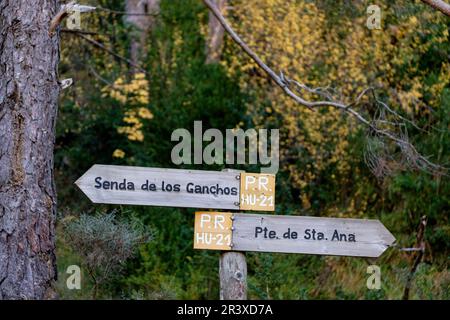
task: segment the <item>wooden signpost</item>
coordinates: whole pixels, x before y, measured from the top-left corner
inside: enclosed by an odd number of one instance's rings
[[[220,212],[197,212],[195,217],[194,248],[199,249],[292,253],[365,257],[378,257],[390,246],[394,243],[395,239],[380,221],[376,220],[290,216],[266,215]]]
[[[218,209],[239,210],[274,211],[275,175],[246,173],[169,169],[103,165],[93,165],[76,183],[91,201],[95,203],[137,205],[143,205]]]
[[[291,253],[364,257],[379,257],[395,240],[391,233],[377,220],[268,215],[222,212],[200,211],[195,213],[194,249],[222,250],[219,267],[221,288],[220,293],[221,299],[247,299],[246,284],[247,269],[244,251]],[[163,206],[235,210],[275,211],[275,175],[248,173],[228,169],[220,172],[103,165],[94,165],[75,184],[95,203]]]

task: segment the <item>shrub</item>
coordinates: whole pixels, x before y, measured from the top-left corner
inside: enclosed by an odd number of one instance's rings
[[[70,220],[64,223],[65,235],[69,244],[80,256],[86,269],[94,284],[93,293],[93,298],[96,297],[99,285],[103,284],[124,267],[124,263],[135,255],[139,246],[152,240],[152,232],[137,219],[126,220],[117,218],[113,212],[106,214],[99,214],[93,215],[83,214],[76,220]]]

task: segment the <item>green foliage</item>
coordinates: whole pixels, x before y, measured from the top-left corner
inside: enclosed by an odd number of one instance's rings
[[[92,279],[94,286],[93,296],[95,299],[97,292],[97,288],[113,277],[115,273],[119,272],[127,260],[135,255],[139,246],[152,240],[152,236],[147,227],[142,224],[140,220],[135,219],[131,220],[117,219],[114,213],[92,215],[82,214],[79,218],[67,217],[63,220],[64,224],[64,231],[68,245],[80,256],[83,266]]]
[[[171,134],[176,128],[185,128],[193,132],[193,120],[203,120],[203,131],[211,127],[220,129],[262,126],[282,129],[282,169],[277,175],[276,214],[368,218],[380,219],[395,236],[400,247],[414,247],[418,222],[421,216],[428,215],[428,225],[426,230],[427,252],[414,277],[411,299],[449,299],[450,217],[450,187],[448,175],[434,176],[425,172],[400,172],[382,182],[373,176],[364,162],[364,149],[368,142],[366,129],[354,130],[352,123],[340,115],[323,111],[314,115],[293,105],[255,69],[248,67],[249,62],[234,44],[225,41],[223,64],[205,64],[205,31],[208,13],[200,0],[162,0],[157,26],[147,35],[147,55],[141,64],[148,73],[137,91],[132,85],[124,100],[110,94],[119,79],[129,86],[133,81],[128,65],[71,34],[62,34],[61,78],[73,77],[76,83],[62,94],[57,130],[55,163],[60,213],[69,228],[58,227],[59,289],[63,298],[91,298],[91,291],[98,291],[97,297],[135,299],[217,299],[219,295],[218,264],[219,252],[193,250],[194,209],[135,207],[120,208],[115,215],[96,215],[95,212],[109,212],[118,206],[92,205],[72,183],[94,163],[167,167],[173,167],[170,157],[172,147]],[[283,45],[299,35],[282,32],[274,34],[260,22],[249,21],[236,10],[230,10],[229,18],[238,29],[249,25],[248,38],[253,28],[265,35],[264,41],[254,41],[254,49],[273,64],[279,63],[288,70],[300,70],[308,81],[316,81],[318,86],[332,84],[354,93],[367,83],[358,83],[341,67],[343,58],[333,55],[329,49],[334,48],[350,61],[360,59],[354,67],[370,85],[383,84],[378,94],[403,115],[414,120],[425,132],[408,125],[409,137],[419,151],[435,162],[446,165],[450,162],[449,150],[450,90],[444,69],[450,50],[449,41],[441,41],[450,25],[446,21],[429,19],[430,8],[410,1],[382,1],[384,33],[372,33],[365,29],[365,2],[352,3],[324,0],[289,2],[289,6],[302,5],[306,14],[317,11],[321,14],[323,34],[312,32],[320,47],[298,52],[303,59],[282,59],[269,45],[284,51]],[[362,259],[279,254],[247,253],[249,297],[253,299],[400,299],[411,264],[411,254],[391,248],[375,263],[382,268],[382,289],[368,291],[366,284],[368,262]],[[83,29],[99,32],[94,38],[121,55],[128,57],[132,27],[125,24],[122,16],[102,12],[90,15],[83,20]],[[143,107],[149,110],[153,118],[140,118],[143,141],[132,141],[118,130],[127,124],[126,113]],[[65,289],[66,267],[73,264],[83,264],[83,289],[78,292]],[[108,274],[101,286],[89,276],[89,272],[98,276],[106,265],[123,266]],[[115,10],[124,10],[124,2],[118,0],[90,1]],[[411,99],[419,97],[420,104],[405,109],[398,92]],[[148,235],[141,227],[151,229],[153,242],[141,244]],[[223,166],[186,166],[197,169],[220,170]],[[389,72],[383,69],[382,59],[393,61]],[[318,20],[315,15],[299,22],[310,25]],[[410,29],[409,20],[418,17],[418,25]],[[125,157],[113,157],[115,150],[123,150]],[[277,29],[277,21],[263,21]],[[314,118],[320,116],[325,118],[318,126]],[[148,94],[148,99],[136,100],[142,93]],[[309,183],[299,187],[298,177]],[[87,212],[79,217],[72,217],[74,212]],[[254,172],[256,167],[247,166],[242,168]],[[337,149],[339,158],[330,161]],[[363,106],[369,115],[375,111]],[[235,5],[253,5],[244,1]]]
[[[218,253],[193,250],[193,211],[165,208],[139,208],[138,213],[144,223],[151,226],[153,230],[157,230],[154,241],[141,248],[139,258],[129,263],[128,268],[130,275],[119,284],[117,289],[127,291],[140,289],[143,295],[148,298],[168,298],[173,297],[191,299],[218,297],[218,280],[216,276],[218,272]],[[168,274],[166,270],[172,270]]]

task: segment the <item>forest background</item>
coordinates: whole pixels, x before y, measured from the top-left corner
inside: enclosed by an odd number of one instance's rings
[[[400,299],[410,281],[410,299],[450,299],[450,224],[450,190],[448,176],[419,170],[408,170],[397,158],[385,155],[369,130],[339,110],[325,109],[315,112],[296,104],[279,89],[227,35],[221,35],[201,0],[173,0],[149,1],[153,6],[144,8],[148,16],[125,16],[133,1],[99,0],[82,2],[105,9],[81,15],[81,31],[62,28],[60,78],[73,78],[74,84],[62,92],[58,117],[55,163],[59,218],[57,239],[58,287],[61,298],[71,299],[110,298],[137,299],[217,299],[219,295],[219,252],[193,250],[194,209],[98,205],[92,204],[73,183],[95,163],[171,168],[172,131],[178,128],[193,130],[194,120],[203,120],[203,129],[252,128],[280,128],[280,170],[277,175],[276,214],[379,219],[396,236],[398,247],[389,249],[376,262],[358,258],[258,253],[247,253],[249,299]],[[353,101],[365,88],[374,87],[377,99],[418,125],[406,123],[409,140],[432,161],[445,166],[449,165],[450,75],[449,18],[418,1],[395,1],[220,0],[225,17],[246,42],[270,67],[312,87],[332,87],[345,101]],[[417,253],[398,249],[415,247],[419,221],[425,214],[427,218],[424,253],[412,273]],[[82,290],[69,290],[66,285],[67,267],[80,264],[82,272]],[[381,267],[381,290],[368,290],[366,269],[371,263]],[[381,30],[367,28],[367,7],[373,3],[381,8]],[[361,113],[377,118],[378,110],[368,94],[357,108]],[[385,170],[379,172],[369,165],[375,149],[376,159],[384,161]],[[191,165],[182,168],[221,170],[226,166]],[[234,166],[250,172],[259,172],[259,166]],[[123,251],[110,246],[125,243]]]

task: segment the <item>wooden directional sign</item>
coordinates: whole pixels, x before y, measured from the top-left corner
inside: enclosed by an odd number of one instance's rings
[[[169,169],[103,165],[93,165],[76,183],[81,190],[95,203],[114,204],[162,206],[237,210],[241,208],[240,200],[241,196],[241,173],[231,172]],[[274,184],[269,185],[274,179],[274,175],[253,174],[247,186],[256,194],[262,189],[263,196],[269,199],[258,196],[262,200],[252,201],[244,207],[249,210],[268,211],[274,211],[273,199],[275,190]]]
[[[379,220],[308,217],[263,215],[235,213],[218,213],[204,212],[196,215],[196,227],[201,218],[205,221],[213,221],[206,229],[196,229],[196,231],[213,234],[219,232],[226,234],[229,230],[221,228],[226,225],[214,224],[214,219],[218,214],[223,216],[220,220],[232,219],[232,226],[227,225],[232,232],[232,237],[230,245],[219,249],[224,250],[269,252],[292,253],[365,257],[379,257],[390,245],[394,244],[395,239]],[[217,249],[217,244],[212,236],[203,236],[204,241],[199,244],[198,238],[194,238],[194,248],[203,249]],[[205,217],[208,213],[211,217]],[[194,237],[198,237],[196,233]]]

